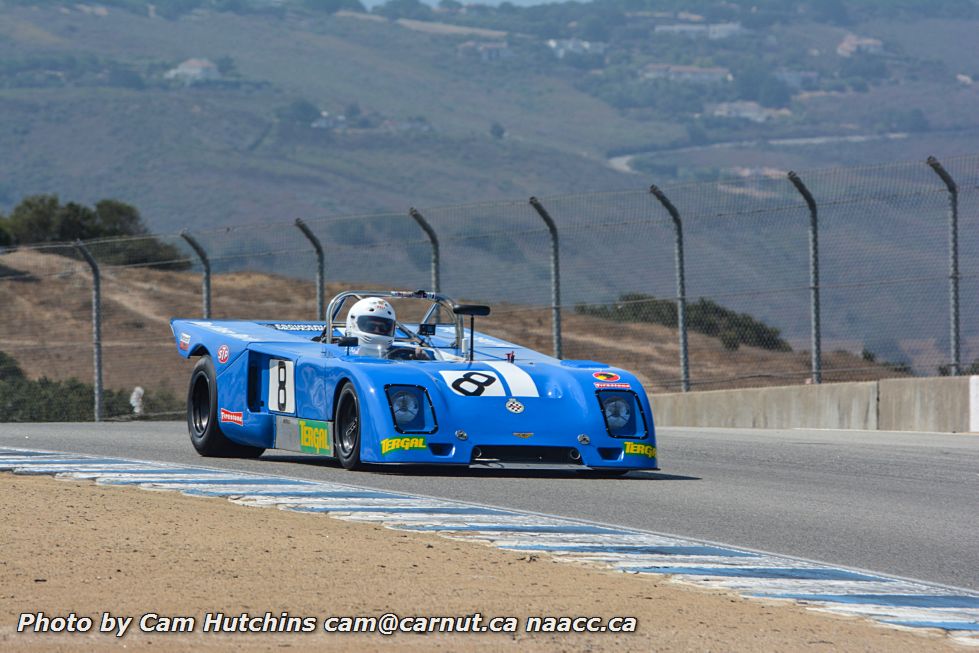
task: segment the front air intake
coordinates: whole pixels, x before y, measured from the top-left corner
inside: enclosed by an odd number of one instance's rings
[[[571,447],[523,446],[513,446],[502,445],[498,446],[481,446],[473,449],[472,463],[528,463],[551,464],[582,464],[580,452],[575,448]]]

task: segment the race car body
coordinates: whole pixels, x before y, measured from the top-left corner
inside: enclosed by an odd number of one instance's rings
[[[174,319],[170,322],[179,354],[197,358],[188,393],[188,424],[192,441],[202,455],[258,456],[269,447],[336,458],[347,468],[383,463],[473,465],[524,463],[613,470],[656,469],[657,465],[653,417],[647,396],[634,374],[593,361],[560,360],[472,330],[473,316],[489,314],[488,307],[456,305],[443,295],[419,291],[350,291],[337,295],[329,305],[326,322],[219,321]],[[334,323],[346,300],[377,297],[428,302],[432,307],[418,323],[398,322],[393,346],[384,358],[346,337]]]

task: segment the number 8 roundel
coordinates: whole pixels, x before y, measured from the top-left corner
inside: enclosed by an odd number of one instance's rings
[[[487,371],[468,371],[464,372],[446,371],[439,371],[454,393],[468,397],[495,396],[505,396],[504,387],[495,373]]]

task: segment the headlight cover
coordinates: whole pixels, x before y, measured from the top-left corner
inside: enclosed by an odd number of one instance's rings
[[[647,430],[645,417],[635,393],[630,390],[600,390],[597,394],[608,434],[613,437],[634,438],[644,438],[647,434]]]
[[[437,424],[431,402],[426,389],[422,386],[406,385],[386,385],[385,390],[394,426],[399,433],[434,433],[437,429]]]

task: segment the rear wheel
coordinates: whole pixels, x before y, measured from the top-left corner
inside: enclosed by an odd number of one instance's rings
[[[231,457],[254,458],[259,456],[264,452],[263,448],[238,444],[227,438],[222,432],[218,424],[217,389],[215,369],[211,357],[206,355],[199,359],[193,370],[188,391],[187,414],[188,428],[192,444],[200,455],[208,457]]]
[[[334,438],[335,449],[338,460],[345,469],[352,470],[358,469],[363,466],[360,459],[361,432],[361,420],[358,396],[352,384],[346,383],[341,390],[336,403]]]

